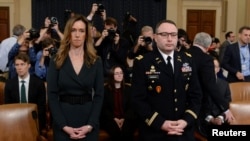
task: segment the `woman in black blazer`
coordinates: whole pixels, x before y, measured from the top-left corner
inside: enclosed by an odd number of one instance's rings
[[[53,133],[55,141],[69,141],[73,140],[82,141],[98,141],[99,129],[99,115],[100,115],[103,98],[103,78],[102,61],[96,54],[93,44],[93,40],[91,34],[90,24],[84,16],[80,15],[77,15],[68,20],[64,32],[64,37],[57,53],[50,61],[47,77],[48,99],[53,121]]]
[[[112,141],[133,141],[134,139],[134,135],[133,137],[136,127],[137,129],[136,122],[136,114],[134,113],[134,109],[131,104],[131,85],[124,82],[124,72],[120,66],[113,66],[111,69],[109,77],[107,82],[104,87],[104,98],[100,121],[101,123],[101,129],[105,130],[109,135],[111,140]]]

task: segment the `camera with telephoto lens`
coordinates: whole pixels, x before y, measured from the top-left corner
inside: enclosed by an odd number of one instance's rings
[[[151,42],[152,44],[152,38],[150,37],[143,36],[142,38],[146,45],[150,44]]]
[[[105,8],[103,5],[99,3],[100,4],[97,4],[98,7],[96,13],[98,14],[102,14],[100,13],[104,12]]]
[[[54,46],[50,48],[45,51],[48,51],[51,56],[55,55],[56,54],[58,50],[56,46],[55,48]]]
[[[116,31],[113,29],[108,29],[107,32],[108,30],[108,34],[107,38],[111,40],[113,40],[114,39],[116,35]]]
[[[40,37],[40,31],[34,28],[32,28],[28,31],[29,35],[30,33],[29,38],[26,39],[31,40],[36,39]]]

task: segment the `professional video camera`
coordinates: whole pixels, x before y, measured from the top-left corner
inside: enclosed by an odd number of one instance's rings
[[[29,38],[26,39],[31,40],[41,37],[40,36],[40,31],[36,30],[38,29],[32,28],[28,31],[30,35],[29,34]]]
[[[101,14],[103,11],[104,13],[105,7],[101,4],[100,3],[96,6],[98,6],[96,13],[99,14]]]
[[[150,44],[152,42],[152,38],[150,37],[143,36],[142,38],[146,45]]]

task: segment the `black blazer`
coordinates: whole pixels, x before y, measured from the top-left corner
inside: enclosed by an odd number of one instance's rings
[[[241,68],[241,62],[240,53],[240,49],[238,44],[240,44],[237,42],[235,43],[234,43],[230,45],[226,48],[224,56],[222,62],[221,66],[228,71],[227,81],[230,83],[233,82],[242,81],[240,80],[236,77],[236,72],[240,72],[242,71]],[[248,44],[249,52],[250,50],[250,44]]]
[[[37,104],[38,112],[39,124],[40,130],[45,128],[46,124],[46,92],[44,82],[40,79],[35,76],[30,75],[29,87],[28,94],[28,102]],[[4,98],[5,104],[12,103],[20,103],[19,84],[18,78],[17,76],[13,78],[8,80],[7,80],[4,91]]]
[[[218,95],[223,98],[225,99],[228,104],[231,102],[231,94],[229,85],[227,81],[220,78],[217,78],[217,79],[216,83],[219,88],[219,90],[218,88],[219,92]],[[210,99],[211,100],[212,108],[211,115],[213,115],[215,117],[222,114],[215,103],[214,102],[214,101]]]
[[[218,89],[219,89],[216,84],[216,80],[214,66],[213,59],[210,55],[203,52],[199,47],[193,46],[188,50],[190,52],[194,60],[197,70],[198,76],[202,90],[203,94],[203,105],[202,112],[204,112],[204,114],[203,115],[211,110],[209,106],[208,99],[209,96],[212,96],[211,97],[221,111],[222,112],[226,111],[229,107],[229,105],[225,100],[225,99],[218,95]],[[205,110],[206,108],[206,112]]]

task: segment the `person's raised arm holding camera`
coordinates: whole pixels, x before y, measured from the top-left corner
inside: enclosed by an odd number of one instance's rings
[[[101,4],[93,3],[92,6],[91,10],[88,16],[87,17],[88,20],[91,21],[92,21],[95,14],[99,14],[103,20],[104,22],[106,19],[106,11],[103,5]]]

